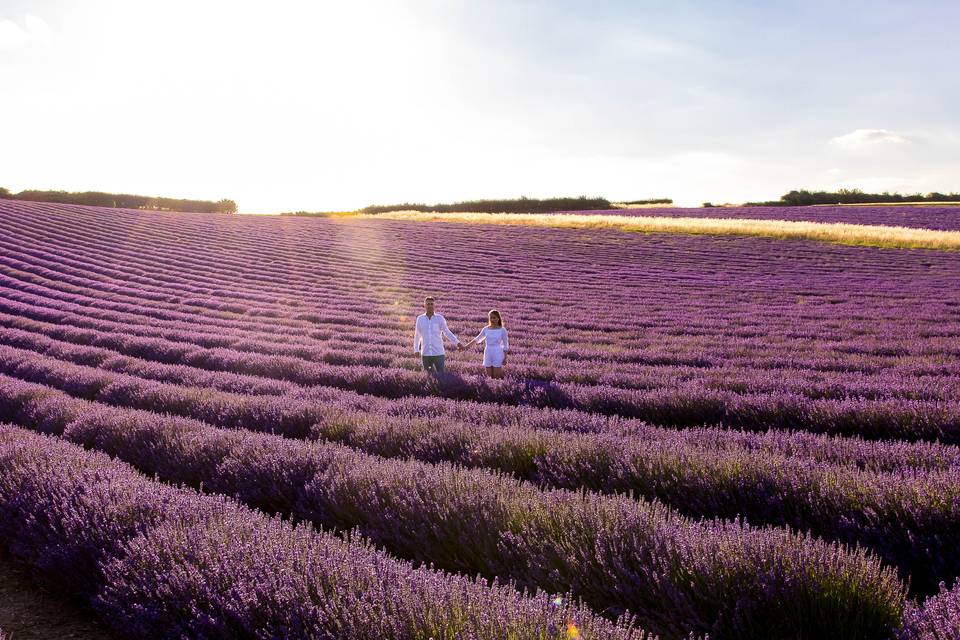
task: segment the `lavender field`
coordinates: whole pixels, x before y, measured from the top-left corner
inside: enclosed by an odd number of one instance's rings
[[[0,200],[0,542],[41,581],[77,595],[125,637],[490,639],[960,638],[960,355],[960,252],[872,248],[760,237],[623,233],[619,231],[345,218],[268,217],[162,213]],[[478,351],[448,352],[446,378],[427,378],[410,349],[414,321],[425,295],[434,295],[453,332],[466,339],[477,335],[490,308],[499,307],[510,332],[510,361],[503,381],[485,378]],[[933,208],[814,208],[798,212],[846,221],[960,230],[960,222]]]

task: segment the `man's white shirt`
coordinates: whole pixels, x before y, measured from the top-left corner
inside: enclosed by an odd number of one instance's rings
[[[426,314],[421,314],[416,318],[413,348],[415,353],[419,353],[423,356],[437,356],[445,354],[442,337],[445,335],[452,343],[459,343],[458,339],[449,329],[445,319],[442,315],[435,313],[429,319]]]

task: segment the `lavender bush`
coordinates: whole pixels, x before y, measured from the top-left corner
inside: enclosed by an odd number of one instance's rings
[[[949,591],[942,582],[939,593],[929,598],[921,605],[911,604],[905,613],[903,628],[898,635],[899,640],[955,640],[960,639],[960,583],[955,584]]]
[[[363,542],[346,541],[258,514],[223,498],[201,496],[189,490],[172,488],[149,481],[123,464],[70,444],[0,425],[0,537],[13,554],[53,583],[88,595],[105,620],[126,637],[147,638],[201,637],[210,638],[343,638],[356,639],[453,637],[555,639],[567,638],[567,621],[577,625],[581,636],[639,640],[648,636],[626,625],[616,626],[563,598],[557,602],[545,594],[522,596],[509,586],[453,577],[393,560]]]

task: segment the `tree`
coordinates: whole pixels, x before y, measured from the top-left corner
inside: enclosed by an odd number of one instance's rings
[[[0,199],[13,199],[13,196],[9,189],[2,187],[0,187]]]
[[[235,214],[233,213],[237,213],[237,206],[234,200],[227,199],[220,199],[216,204],[216,212]]]

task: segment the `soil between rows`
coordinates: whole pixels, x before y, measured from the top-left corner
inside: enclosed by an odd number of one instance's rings
[[[4,552],[0,551],[0,630],[10,640],[119,640],[118,636],[109,631],[96,620],[92,611],[73,601],[65,594],[52,592],[37,583],[24,568],[18,565]]]

